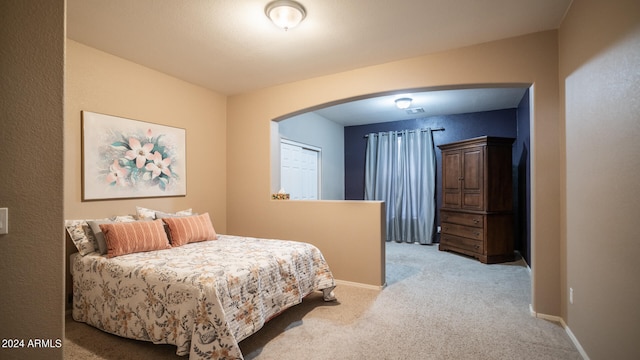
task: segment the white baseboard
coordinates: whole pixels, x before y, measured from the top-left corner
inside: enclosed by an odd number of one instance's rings
[[[565,323],[564,319],[558,316],[550,315],[546,314],[538,313],[534,311],[531,303],[529,306],[531,315],[534,317],[554,322],[559,323],[563,328],[578,351],[584,360],[590,360],[588,355],[578,340],[572,332],[567,324]]]
[[[529,305],[530,310],[530,314],[534,317],[554,322],[558,323],[562,325],[563,321],[562,317],[557,316],[540,313],[534,312],[532,304]]]
[[[584,360],[590,360],[589,357],[586,352],[570,329],[566,323],[562,319],[561,323],[568,335]]]
[[[337,285],[341,285],[357,287],[369,289],[374,290],[382,290],[385,286],[386,288],[386,284],[379,286],[348,281],[340,280],[336,279],[335,281]]]

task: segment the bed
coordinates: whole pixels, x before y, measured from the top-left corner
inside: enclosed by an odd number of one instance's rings
[[[70,261],[73,289],[72,315],[74,320],[86,323],[107,332],[128,338],[178,346],[175,354],[195,359],[243,359],[238,343],[257,331],[268,321],[286,309],[299,303],[312,291],[322,291],[325,301],[334,301],[335,280],[319,248],[307,243],[216,234],[216,240],[192,242],[164,249],[129,253],[113,257],[98,251],[82,254],[74,252]]]

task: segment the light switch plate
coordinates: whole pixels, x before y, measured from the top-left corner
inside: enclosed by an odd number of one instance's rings
[[[0,208],[0,234],[7,234],[8,232],[8,208]]]

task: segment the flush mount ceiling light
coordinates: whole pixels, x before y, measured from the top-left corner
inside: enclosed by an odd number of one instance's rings
[[[399,98],[395,100],[396,107],[399,109],[406,109],[410,107],[413,99],[406,97],[402,98]]]
[[[286,31],[297,26],[306,16],[306,11],[304,7],[296,1],[286,0],[277,0],[269,3],[265,8],[265,14],[275,25],[285,30]]]

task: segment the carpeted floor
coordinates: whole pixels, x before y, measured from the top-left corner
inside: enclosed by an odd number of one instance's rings
[[[288,310],[268,323],[258,332],[240,343],[245,359],[267,360],[310,359],[439,359],[582,359],[562,328],[557,324],[532,317],[529,312],[531,282],[528,270],[522,261],[504,264],[485,265],[467,257],[439,251],[437,247],[408,244],[387,243],[387,287],[381,291],[339,284],[335,292],[339,302],[324,303],[320,293],[309,295],[303,303]],[[68,316],[66,322],[65,359],[185,359],[175,355],[175,347],[125,339],[104,333],[87,325],[75,322]]]

